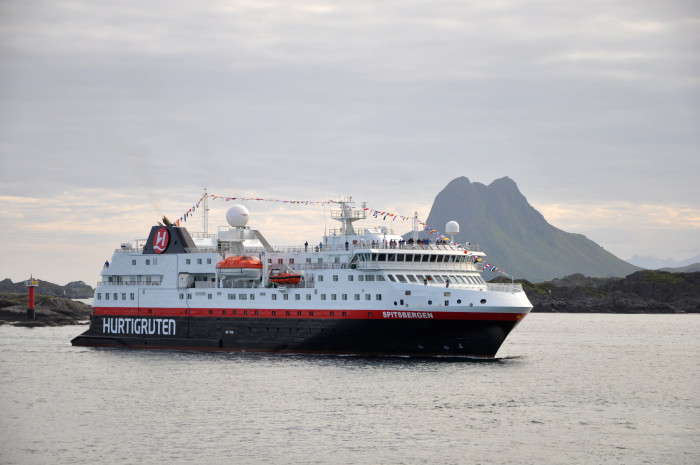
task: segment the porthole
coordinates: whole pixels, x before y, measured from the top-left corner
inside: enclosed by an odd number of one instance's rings
[[[429,300],[428,303],[428,305],[432,305],[432,300]]]
[[[458,299],[457,302],[457,304],[461,304],[461,299]]]
[[[481,304],[485,304],[486,303],[486,299],[481,299],[480,302]]]

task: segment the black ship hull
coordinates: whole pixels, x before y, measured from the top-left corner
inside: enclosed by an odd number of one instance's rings
[[[345,319],[267,318],[171,317],[162,318],[148,317],[126,317],[102,315],[93,315],[89,330],[72,340],[74,346],[125,347],[140,349],[167,349],[332,354],[439,356],[494,357],[505,339],[522,318],[441,320],[437,319]]]

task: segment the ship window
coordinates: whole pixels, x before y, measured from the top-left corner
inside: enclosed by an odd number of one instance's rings
[[[130,300],[134,300],[135,299],[135,295],[134,293],[130,293]]]
[[[339,279],[338,275],[333,275],[333,278],[332,278],[334,282],[337,282]]]
[[[360,294],[354,294],[354,300],[358,300],[359,302],[360,298]]]
[[[389,274],[388,277],[391,282],[396,282],[396,280],[393,275]]]
[[[440,276],[442,277],[444,281],[450,280],[449,279],[449,277],[445,275]]]
[[[345,317],[347,316],[347,313],[346,312],[342,312],[342,316]]]
[[[290,258],[289,260],[289,264],[294,264],[294,258]]]
[[[311,294],[306,294],[306,300],[311,300]]]
[[[278,259],[278,264],[283,264],[283,259],[279,258],[281,259]]]
[[[441,276],[437,275],[434,275],[433,279],[437,282],[440,283],[444,283],[444,282]]]
[[[211,258],[207,258],[207,264],[211,264],[212,262]]]
[[[445,306],[449,306],[449,300],[445,300]]]
[[[185,313],[187,314],[185,315],[189,315],[190,314],[190,310],[188,308]]]
[[[346,294],[342,294],[341,297],[342,300],[348,300],[348,295]]]
[[[277,300],[277,296],[276,294],[272,294],[271,296],[272,300]]]
[[[376,280],[379,281],[385,281],[385,279],[383,275],[376,275]]]
[[[289,295],[287,294],[283,294],[283,300],[289,300]]]
[[[300,294],[295,294],[295,300],[301,300],[301,298]]]
[[[276,316],[276,311],[272,311],[272,316]]]
[[[410,290],[406,290],[405,293],[405,295],[409,296],[410,294],[411,296],[411,292]]]
[[[331,311],[330,314],[331,317],[334,316],[334,311]]]
[[[373,315],[373,313],[372,312],[368,312],[368,317],[372,317]]]
[[[362,281],[360,282],[364,281],[364,275],[360,275],[362,274],[358,275],[358,281]]]
[[[210,315],[213,314],[213,310],[209,310],[209,313]]]
[[[317,261],[318,264],[322,264],[323,262],[323,258],[321,257],[319,257]]]
[[[235,294],[229,293],[228,295],[228,299],[231,300],[235,300]]]
[[[323,281],[323,276],[324,275],[320,274],[318,276],[318,281],[321,282]]]
[[[233,315],[237,315],[237,310],[233,310]]]
[[[386,255],[385,253],[382,253],[378,254],[378,261],[386,261]]]
[[[444,296],[446,297],[450,297],[451,296],[451,292],[444,292]]]
[[[369,300],[367,301],[371,300],[371,294],[365,294],[365,300]]]
[[[150,314],[152,314],[152,309],[149,309],[148,312]]]
[[[268,258],[267,261],[268,264],[271,264],[272,263],[272,259],[270,258]]]
[[[354,281],[354,275],[350,274],[348,276],[348,281]]]
[[[309,316],[313,316],[313,311],[310,311],[309,314]]]
[[[376,253],[372,253],[374,254],[371,254],[371,260],[373,261],[377,261],[377,257],[378,257]]]
[[[246,310],[244,310],[244,315],[247,316],[248,315],[248,311]]]
[[[187,294],[187,299],[192,299],[192,294],[190,293]]]
[[[376,294],[375,299],[376,300],[382,300],[382,295],[380,294]]]
[[[396,259],[398,261],[404,261],[405,257],[405,255],[403,254],[397,254]]]
[[[290,316],[291,314],[290,310],[289,312],[288,310],[286,313],[286,316]],[[291,331],[291,328],[290,329]]]
[[[134,258],[132,261],[132,266],[135,266],[136,265],[136,261]]]
[[[413,283],[417,282],[417,281],[414,275],[407,275],[407,277],[408,281]]]
[[[122,300],[126,300],[126,293],[122,293],[122,297],[121,298]]]
[[[188,265],[191,263],[191,258],[190,260],[189,258],[185,260],[187,266]]]
[[[438,256],[436,255],[430,255],[430,260],[431,262],[435,262],[438,261]]]
[[[147,259],[146,261],[146,265],[150,265],[150,259]]]
[[[119,294],[115,293],[113,295],[114,300],[118,300],[118,295]]]
[[[457,304],[461,304],[462,300],[461,302],[461,299],[458,299],[457,302]]]
[[[239,294],[239,300],[247,300],[247,295],[245,294]]]
[[[198,259],[197,260],[197,264],[202,264],[202,259],[200,258]]]
[[[210,301],[212,299],[212,295],[210,292],[207,296]]]
[[[374,281],[374,275],[368,275],[366,276],[365,277],[365,281]]]
[[[397,278],[400,283],[406,283],[407,281],[404,275],[396,275]]]
[[[331,300],[335,300],[333,301],[337,300],[337,294],[331,294]]]
[[[432,305],[432,300],[429,300],[428,303],[428,305]]]
[[[481,299],[480,302],[481,304],[485,304],[486,303],[486,299]]]
[[[297,314],[297,316],[302,316],[302,312],[300,311],[298,311]]]
[[[255,312],[256,317],[257,316],[259,315],[259,311],[257,309]]]
[[[326,300],[326,294],[321,294],[321,300]]]
[[[98,293],[97,296],[97,300],[101,300],[101,293]]]
[[[251,292],[250,296],[250,300],[255,300],[255,294],[252,294]]]
[[[388,261],[395,261],[396,259],[396,254],[387,254]]]

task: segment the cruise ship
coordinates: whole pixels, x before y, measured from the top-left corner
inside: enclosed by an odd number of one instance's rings
[[[243,205],[233,205],[226,213],[227,226],[219,228],[215,234],[192,232],[166,220],[151,228],[149,238],[121,244],[103,268],[96,290],[89,329],[71,341],[74,346],[288,353],[471,357],[494,358],[508,335],[533,308],[519,283],[486,283],[481,274],[484,253],[475,246],[456,243],[452,240],[427,240],[416,215],[412,220],[412,229],[401,236],[386,226],[359,228],[354,223],[367,218],[367,208],[355,208],[351,198],[335,202],[329,216],[338,222],[315,243],[280,247],[271,245],[259,230],[249,227],[250,211]],[[452,220],[444,227],[447,234],[459,233],[459,225]]]

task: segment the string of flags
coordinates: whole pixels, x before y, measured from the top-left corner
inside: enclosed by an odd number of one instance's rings
[[[187,221],[200,207],[206,197],[227,202],[230,201],[259,201],[300,205],[318,206],[331,204],[337,202],[332,200],[326,201],[310,201],[288,200],[270,198],[250,197],[242,197],[222,196],[206,193],[176,221],[177,227]],[[411,218],[387,211],[372,209],[365,207],[364,209],[367,213],[375,218],[381,217],[385,221],[389,218],[392,222],[399,218],[402,222]],[[418,222],[429,235],[434,235],[436,243],[442,243],[450,239],[433,228],[418,219]],[[484,263],[482,271],[487,270],[493,272],[497,272],[506,276],[510,276],[501,269],[490,263]],[[483,262],[480,257],[474,255],[474,263]],[[468,254],[470,251],[465,249],[463,253]]]

